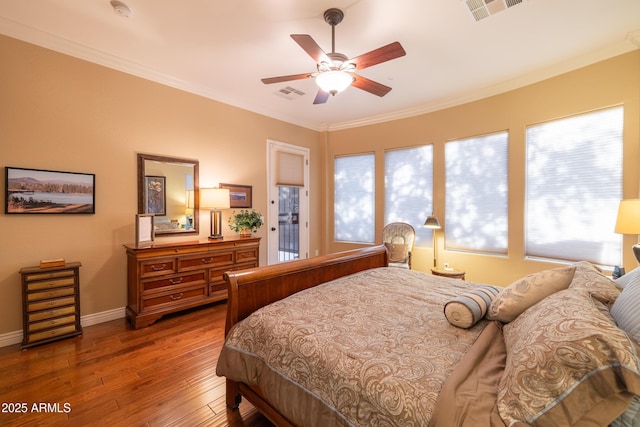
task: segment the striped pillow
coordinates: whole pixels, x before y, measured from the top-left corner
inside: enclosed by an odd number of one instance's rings
[[[610,312],[619,328],[623,330],[640,345],[640,312],[637,307],[640,307],[640,275],[636,275],[624,288],[611,307]]]
[[[445,303],[444,310],[445,317],[453,325],[462,328],[469,328],[475,324],[484,317],[492,301],[500,291],[497,288],[489,285],[483,285],[473,290],[460,295]]]

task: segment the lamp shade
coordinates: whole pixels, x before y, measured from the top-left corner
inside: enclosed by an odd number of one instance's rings
[[[204,209],[226,209],[230,208],[230,194],[228,189],[214,188],[202,188],[200,191],[200,207]]]
[[[624,234],[640,234],[640,199],[625,199],[620,201],[616,223],[614,231],[615,233]]]
[[[340,70],[329,70],[318,75],[315,80],[317,85],[324,91],[333,95],[343,91],[353,82],[353,76],[348,72]]]
[[[430,215],[426,220],[423,226],[427,228],[438,229],[442,228],[441,227],[440,223],[437,217],[433,215]]]

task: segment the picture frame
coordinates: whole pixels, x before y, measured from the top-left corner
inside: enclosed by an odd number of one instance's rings
[[[155,215],[151,214],[136,214],[135,234],[136,244],[138,246],[148,244],[152,244],[155,239]]]
[[[230,208],[252,208],[252,185],[241,185],[224,183],[220,183],[218,187],[228,189],[230,194]]]
[[[149,214],[153,214],[159,216],[166,216],[166,177],[162,176],[145,176],[144,179],[144,213]]]
[[[95,174],[5,166],[5,195],[4,202],[5,214],[95,214]]]

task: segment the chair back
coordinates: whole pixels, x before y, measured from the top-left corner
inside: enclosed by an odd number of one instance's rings
[[[394,245],[406,245],[407,256],[404,260],[396,259],[391,260],[390,265],[399,266],[406,268],[411,268],[411,253],[414,244],[416,232],[412,225],[402,222],[394,222],[385,225],[382,235],[382,242],[392,251],[392,259],[394,250],[392,248],[398,248]]]

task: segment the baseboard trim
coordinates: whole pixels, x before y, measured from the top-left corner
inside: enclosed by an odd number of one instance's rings
[[[115,309],[106,311],[98,313],[91,314],[81,317],[81,323],[83,327],[97,324],[119,319],[124,318],[126,314],[125,307]]]
[[[124,318],[126,314],[125,307],[115,309],[97,313],[91,314],[81,317],[81,323],[83,327],[89,326],[114,320]],[[21,343],[23,338],[23,331],[21,330],[2,334],[0,336],[0,348]]]

